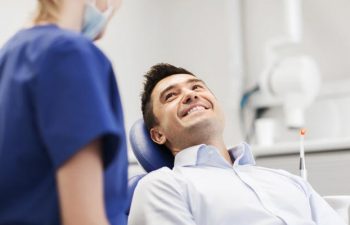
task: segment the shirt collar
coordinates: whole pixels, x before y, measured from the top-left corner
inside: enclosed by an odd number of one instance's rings
[[[191,166],[201,165],[224,166],[230,166],[219,153],[215,147],[209,145],[201,144],[184,149],[178,153],[177,153],[175,157],[174,166]],[[230,155],[234,160],[234,166],[243,165],[255,165],[255,162],[250,146],[246,143],[243,142],[238,145],[228,150]]]
[[[174,166],[191,166],[196,165],[197,160],[197,156],[199,149],[205,147],[206,145],[204,144],[200,144],[202,145],[197,145],[184,149],[176,154],[175,157]]]
[[[250,145],[244,142],[243,142],[238,145],[234,147],[229,150],[229,153],[234,160],[235,158],[234,165],[254,165],[256,164]]]

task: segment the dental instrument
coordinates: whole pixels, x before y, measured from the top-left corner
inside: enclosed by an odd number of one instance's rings
[[[305,155],[304,142],[304,138],[306,131],[305,129],[301,129],[300,132],[300,163],[299,167],[300,171],[300,176],[306,180],[307,180],[307,172],[305,162]]]

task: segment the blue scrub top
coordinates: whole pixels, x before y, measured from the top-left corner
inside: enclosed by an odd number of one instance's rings
[[[0,50],[0,225],[22,225],[26,224],[45,225],[61,224],[60,220],[57,187],[55,175],[59,167],[85,145],[97,138],[101,138],[103,142],[105,205],[110,223],[114,225],[121,225],[126,224],[126,217],[124,213],[126,205],[127,167],[127,151],[121,102],[113,70],[111,64],[104,54],[89,40],[77,33],[61,29],[54,25],[44,25],[20,31]]]

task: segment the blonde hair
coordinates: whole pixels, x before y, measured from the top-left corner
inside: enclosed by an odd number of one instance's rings
[[[59,18],[60,9],[61,7],[60,0],[38,0],[38,4],[35,15],[33,20],[34,24],[38,24],[42,22],[57,22],[57,21]]]

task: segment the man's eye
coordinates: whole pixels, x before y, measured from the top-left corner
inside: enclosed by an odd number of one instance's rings
[[[192,90],[195,90],[201,88],[203,87],[200,85],[193,85]]]
[[[166,94],[165,98],[166,102],[168,100],[174,96],[175,96],[175,93],[173,92]]]

